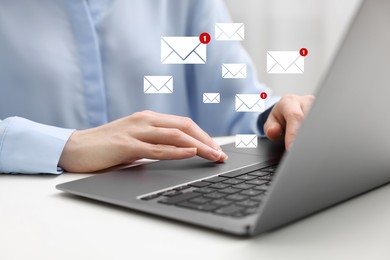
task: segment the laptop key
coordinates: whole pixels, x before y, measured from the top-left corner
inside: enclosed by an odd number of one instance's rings
[[[234,195],[230,195],[226,197],[226,199],[236,201],[240,201],[245,199],[249,197],[241,194],[232,194]]]
[[[218,205],[210,204],[197,204],[191,203],[187,201],[183,201],[185,202],[178,203],[176,206],[188,208],[203,211],[212,211],[218,208],[219,207]]]
[[[177,203],[176,206],[188,208],[193,209],[198,209],[198,204],[193,203],[186,201],[182,201],[184,202]]]
[[[246,174],[241,171],[233,171],[231,172],[225,173],[218,176],[229,178],[234,178],[241,175],[242,175]]]
[[[273,173],[276,171],[277,166],[275,165],[276,166],[271,166],[261,169],[260,170],[264,172],[268,172]]]
[[[212,211],[220,207],[217,205],[208,203],[208,204],[199,205],[199,208],[197,209],[204,211]]]
[[[236,203],[236,205],[246,207],[254,207],[259,205],[259,202],[258,201],[248,200],[250,199],[242,201]]]
[[[220,189],[224,189],[230,186],[230,184],[220,183],[215,183],[211,185],[210,184],[210,188]]]
[[[268,183],[268,182],[267,180],[255,179],[253,180],[244,182],[248,184],[259,185],[263,185]]]
[[[160,203],[171,205],[178,203],[182,201],[191,199],[202,195],[200,193],[188,192],[177,196],[171,197],[169,197],[165,199],[158,201]]]
[[[227,180],[227,178],[223,178],[223,177],[216,176],[216,177],[209,178],[207,179],[202,180],[206,182],[216,183],[221,182],[225,180]]]
[[[229,194],[233,194],[238,192],[242,190],[238,189],[237,189],[230,187],[227,188],[219,190],[219,192]]]
[[[216,190],[208,187],[204,187],[202,188],[201,188],[193,190],[195,192],[206,194],[206,193],[210,193],[215,191]]]
[[[261,194],[256,196],[252,196],[251,199],[252,200],[259,201],[259,202],[263,200],[265,196],[265,193],[263,193]]]
[[[197,197],[188,201],[190,202],[198,204],[204,204],[210,201],[212,199],[210,199],[203,197]]]
[[[268,176],[262,176],[258,177],[258,179],[263,180],[271,181],[272,180],[272,176],[270,175],[266,175]]]
[[[257,213],[258,209],[258,207],[253,207],[249,208],[246,208],[243,212],[244,215],[248,215]]]
[[[227,195],[222,193],[216,192],[211,192],[213,193],[204,194],[204,197],[214,199],[218,199],[222,198],[226,196]]]
[[[156,198],[160,196],[159,194],[152,194],[141,198],[141,200],[151,200]]]
[[[191,188],[192,187],[186,186],[181,186],[176,188],[175,189],[175,190],[180,191]]]
[[[257,185],[259,186],[255,186],[253,189],[261,191],[265,192],[264,191],[268,190],[269,186],[267,185]]]
[[[247,189],[249,190],[245,190],[241,192],[240,193],[240,194],[250,196],[255,196],[259,195],[263,193],[263,191],[251,189]]]
[[[167,197],[171,197],[176,196],[182,194],[182,192],[174,190],[168,190],[170,191],[166,191],[161,194],[163,196]]]
[[[245,180],[248,181],[256,178],[257,177],[252,175],[247,174],[237,177],[237,179]]]
[[[259,170],[257,171],[248,173],[248,175],[256,176],[258,177],[267,176],[271,174],[270,172],[263,172]]]
[[[188,186],[200,188],[203,187],[210,185],[210,183],[201,181],[196,181],[198,182],[195,182],[188,184]]]
[[[211,201],[212,204],[215,204],[221,206],[225,206],[229,205],[233,203],[233,201],[228,200],[221,198],[223,199],[219,199]]]
[[[254,185],[243,183],[240,184],[232,186],[233,188],[242,189],[249,189],[254,187],[256,185]]]
[[[220,208],[214,211],[214,213],[222,215],[232,215],[232,214],[242,210],[245,208],[237,206],[233,204],[228,206]]]
[[[236,179],[233,178],[229,179],[225,180],[227,181],[223,181],[223,183],[231,184],[234,185],[244,182],[244,180]]]

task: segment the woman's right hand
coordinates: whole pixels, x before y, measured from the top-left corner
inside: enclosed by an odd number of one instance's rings
[[[92,172],[123,164],[128,164],[136,160],[143,158],[164,160],[165,159],[180,159],[189,158],[197,155],[209,160],[214,161],[222,162],[226,160],[227,156],[209,135],[205,132],[189,118],[157,113],[150,111],[142,111],[98,127],[85,130],[75,131],[71,136],[66,144],[60,159],[59,164],[65,171],[72,172]]]

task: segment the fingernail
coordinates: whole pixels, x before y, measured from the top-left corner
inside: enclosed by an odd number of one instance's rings
[[[188,151],[190,154],[197,154],[197,148],[189,148]]]
[[[221,158],[224,162],[225,161],[228,159],[228,156],[223,152],[222,153]]]
[[[212,149],[212,154],[215,159],[215,161],[218,161],[221,157],[223,152],[219,150],[216,150]]]

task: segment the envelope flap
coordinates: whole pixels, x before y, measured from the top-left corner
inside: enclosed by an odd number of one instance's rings
[[[243,23],[217,23],[216,26],[225,34],[230,38],[240,30],[244,25]]]
[[[162,37],[162,38],[167,44],[167,45],[171,47],[173,51],[174,51],[183,59],[184,59],[190,54],[201,44],[198,37]]]
[[[258,137],[255,135],[237,135],[237,138],[243,143],[247,146],[248,145],[256,139]]]
[[[212,101],[213,100],[214,100],[221,94],[219,93],[204,93],[205,96]]]
[[[301,57],[301,56],[298,51],[269,51],[268,53],[282,68],[286,70],[289,67],[297,60]]]
[[[236,75],[242,71],[246,65],[244,64],[223,64],[223,65],[225,68],[227,70],[232,74],[235,76]]]
[[[235,96],[244,103],[247,107],[252,108],[258,103],[260,102],[260,96],[256,94],[240,94]]]
[[[161,89],[162,87],[166,86],[166,84],[173,78],[170,76],[145,76],[145,79],[153,86],[157,89]]]

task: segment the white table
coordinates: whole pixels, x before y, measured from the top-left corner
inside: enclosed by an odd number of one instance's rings
[[[0,175],[0,260],[21,259],[31,260],[78,259],[211,259],[265,259],[269,260],[278,259],[314,259],[318,260],[349,259],[357,260],[390,259],[390,186],[388,185],[345,203],[283,228],[264,235],[248,239],[239,238],[121,208],[65,194],[55,189],[56,184],[90,176],[86,174],[65,174],[58,176]],[[220,144],[232,139],[218,138]]]

